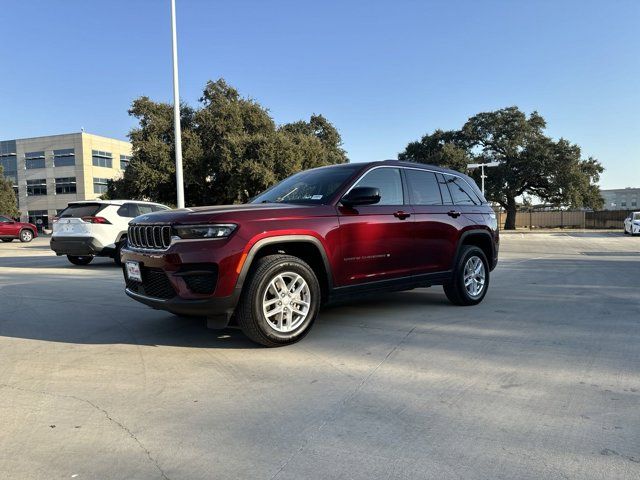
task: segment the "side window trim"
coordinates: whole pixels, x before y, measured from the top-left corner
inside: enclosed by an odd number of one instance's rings
[[[427,168],[420,168],[401,165],[380,165],[367,170],[353,180],[351,186],[340,196],[342,197],[350,192],[360,181],[365,176],[369,173],[377,169],[386,168],[394,168],[400,170],[402,181],[404,205],[409,205],[408,186],[405,179],[404,170],[416,170],[430,172],[435,174],[439,184],[439,185],[443,185],[439,182],[441,177],[447,189],[451,203],[445,203],[445,196],[441,189],[441,194],[443,205],[454,205],[453,197],[448,187],[445,175],[453,177],[458,180],[463,182],[470,190],[478,201],[477,205],[482,205],[484,202],[477,195],[471,184],[463,177],[454,173],[445,173]]]

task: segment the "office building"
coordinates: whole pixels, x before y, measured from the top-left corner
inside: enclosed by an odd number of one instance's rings
[[[128,142],[81,132],[77,133],[0,141],[0,164],[4,169],[4,176],[12,181],[16,192],[22,221],[29,221],[43,228],[50,227],[52,218],[72,201],[97,199],[106,192],[108,180],[120,177],[131,159],[131,144]]]
[[[604,200],[604,210],[640,210],[640,188],[634,188],[628,187],[623,189],[617,189],[601,190],[601,194]]]

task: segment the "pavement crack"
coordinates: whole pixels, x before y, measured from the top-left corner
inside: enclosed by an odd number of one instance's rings
[[[155,458],[153,457],[151,453],[142,443],[132,431],[125,425],[111,416],[108,411],[93,402],[89,400],[72,395],[61,394],[38,390],[29,389],[5,383],[0,383],[0,388],[7,388],[19,391],[43,395],[60,398],[72,399],[86,404],[103,414],[106,419],[123,431],[133,440],[144,453],[160,474],[163,480],[170,480]]]

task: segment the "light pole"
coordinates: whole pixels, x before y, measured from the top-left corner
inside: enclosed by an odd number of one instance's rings
[[[172,47],[173,75],[174,111],[174,126],[175,148],[176,177],[177,191],[177,208],[185,208],[184,197],[183,169],[182,162],[181,128],[180,117],[179,84],[178,79],[178,68],[177,45],[176,25],[175,0],[171,0]]]
[[[484,197],[485,191],[485,179],[486,177],[484,168],[487,167],[495,167],[501,164],[499,163],[501,162],[490,162],[486,163],[480,163],[468,164],[467,167],[468,169],[472,169],[480,167],[481,169],[481,190]]]

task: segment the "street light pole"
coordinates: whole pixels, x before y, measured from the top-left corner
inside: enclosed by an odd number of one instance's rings
[[[182,157],[181,130],[178,70],[177,43],[176,26],[175,0],[171,0],[172,47],[173,75],[174,114],[175,159],[176,169],[177,199],[177,208],[185,208]]]
[[[484,197],[485,191],[485,178],[488,178],[485,174],[485,167],[495,167],[501,164],[498,162],[489,162],[487,163],[480,163],[468,164],[467,167],[468,169],[472,169],[480,167],[481,169],[481,190]]]

